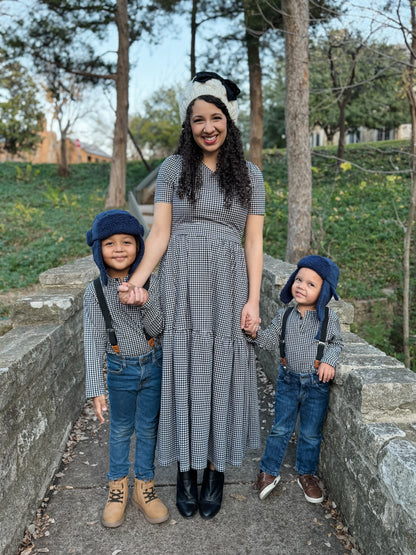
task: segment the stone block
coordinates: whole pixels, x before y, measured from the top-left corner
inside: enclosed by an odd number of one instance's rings
[[[14,398],[19,396],[21,391],[29,391],[33,381],[37,380],[42,371],[51,359],[51,339],[57,328],[53,325],[42,325],[37,327],[23,326],[13,329],[4,336],[0,337],[0,413]]]
[[[7,318],[3,318],[5,319],[0,319],[0,336],[4,335],[5,334],[12,329],[13,325],[11,319]]]
[[[15,303],[11,311],[11,318],[14,326],[23,325],[35,325],[41,323],[58,323],[63,322],[82,310],[82,306],[84,289],[66,289],[55,290],[45,289],[30,296],[19,298]]]
[[[416,552],[416,531],[415,520],[409,517],[408,513],[403,510],[398,509],[396,512],[396,524],[397,536],[399,539],[397,543],[400,549],[400,555],[414,555]]]
[[[379,464],[379,468],[380,476],[384,483],[386,488],[390,493],[395,503],[403,508],[410,518],[416,521],[416,447],[403,439],[397,439],[390,441],[383,451],[383,457]]]
[[[290,276],[296,268],[296,265],[291,264],[264,254],[263,274],[273,285],[279,289],[279,293],[282,288],[283,288],[287,281]]]
[[[72,286],[85,288],[89,283],[99,275],[98,269],[93,260],[92,254],[74,262],[66,265],[50,269],[39,275],[39,280],[43,287],[54,286],[60,286],[67,287]]]
[[[364,421],[371,422],[411,422],[416,420],[416,374],[402,367],[399,371],[388,366],[375,366],[351,371],[345,380],[344,387],[344,394],[347,401],[360,412]],[[391,357],[385,357],[387,364]]]
[[[385,446],[393,439],[406,437],[406,433],[393,423],[373,423],[357,422],[356,429],[353,430],[353,437],[357,437],[357,444],[365,447],[366,456],[373,465],[377,466],[380,457],[380,453]]]

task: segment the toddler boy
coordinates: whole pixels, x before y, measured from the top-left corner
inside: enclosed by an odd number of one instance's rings
[[[128,481],[130,440],[134,431],[136,438],[135,461],[135,478],[132,503],[141,510],[148,522],[159,523],[168,519],[168,510],[158,497],[154,487],[154,462],[161,393],[162,351],[157,338],[163,330],[164,322],[160,308],[156,279],[152,275],[150,286],[134,292],[141,307],[120,304],[117,287],[129,278],[140,262],[144,254],[143,228],[133,216],[122,210],[110,210],[98,214],[86,236],[88,245],[92,247],[93,257],[100,271],[99,283],[91,283],[84,293],[84,342],[86,369],[86,396],[93,398],[94,411],[99,421],[104,422],[103,414],[106,410],[103,364],[105,356],[107,361],[107,383],[110,406],[110,468],[107,476],[109,481],[109,493],[102,519],[103,526],[112,528],[120,526],[123,522],[128,496]],[[110,313],[111,325],[105,323],[105,304]]]
[[[330,382],[334,377],[336,363],[342,348],[342,343],[339,320],[334,311],[326,307],[332,296],[337,299],[336,289],[339,273],[337,265],[327,258],[315,255],[302,258],[280,294],[281,300],[286,304],[295,299],[295,306],[279,310],[269,327],[250,336],[260,348],[275,350],[279,345],[281,360],[275,398],[275,413],[274,424],[267,439],[265,452],[260,464],[260,472],[254,485],[259,492],[260,499],[265,499],[280,481],[279,472],[292,434],[295,428],[298,416],[300,421],[296,460],[296,469],[299,473],[298,482],[308,502],[317,503],[323,501],[323,495],[316,476],[324,421],[327,412]]]

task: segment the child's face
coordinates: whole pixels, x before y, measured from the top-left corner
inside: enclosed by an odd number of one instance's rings
[[[308,268],[301,268],[298,272],[294,280],[291,290],[293,297],[300,306],[306,309],[311,310],[316,309],[316,305],[322,288],[323,281],[319,274],[313,270]]]
[[[101,241],[101,246],[103,261],[106,266],[108,275],[114,278],[122,278],[129,274],[127,273],[137,257],[137,246],[135,237],[127,234],[115,234]]]

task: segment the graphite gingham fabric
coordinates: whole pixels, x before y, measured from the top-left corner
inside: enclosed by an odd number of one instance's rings
[[[287,319],[285,339],[285,351],[287,363],[287,369],[292,372],[301,374],[316,373],[314,363],[317,355],[318,343],[316,337],[320,324],[315,310],[305,312],[303,318],[296,306]],[[329,308],[329,317],[326,338],[326,344],[321,361],[335,367],[343,346],[339,318],[333,310]],[[279,343],[283,318],[286,308],[281,308],[266,330],[259,329],[255,342],[259,348],[279,352]]]
[[[106,298],[120,349],[120,354],[125,357],[138,357],[144,355],[152,350],[147,341],[143,328],[156,339],[155,344],[159,345],[158,336],[162,333],[164,324],[163,315],[160,308],[158,282],[152,275],[149,290],[150,297],[142,307],[120,304],[117,288],[122,281],[118,278],[108,277],[108,284],[103,286],[103,291]],[[86,371],[86,398],[104,395],[105,389],[103,374],[103,367],[106,353],[113,353],[106,329],[104,319],[101,310],[92,281],[84,292],[83,309],[84,348]]]
[[[256,166],[247,162],[253,190],[251,203],[248,211],[235,199],[228,210],[225,206],[216,174],[203,165],[203,185],[194,207],[186,199],[179,199],[175,192],[181,168],[181,156],[175,155],[166,159],[159,172],[154,202],[172,203],[172,228],[170,241],[159,268],[161,304],[165,319],[165,329],[163,339],[163,367],[161,408],[158,438],[158,454],[160,464],[165,466],[179,460],[181,471],[205,468],[209,459],[218,471],[224,471],[226,463],[240,467],[246,448],[258,448],[260,441],[255,356],[253,346],[248,343],[240,327],[241,311],[248,298],[247,272],[242,240],[247,214],[264,215],[264,186],[261,173]]]

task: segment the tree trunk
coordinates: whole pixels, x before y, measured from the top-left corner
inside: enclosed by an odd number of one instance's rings
[[[134,136],[128,127],[128,134],[139,155],[147,170],[149,173],[152,169],[144,157],[142,151],[137,142]]]
[[[415,6],[411,3],[412,46],[411,47],[409,69],[407,73],[406,84],[406,91],[409,102],[412,128],[411,163],[411,194],[409,211],[404,242],[404,260],[403,264],[404,268],[403,301],[403,346],[406,366],[410,368],[411,363],[409,342],[410,336],[410,262],[411,242],[412,232],[414,224],[416,209],[416,101],[414,85],[415,77],[416,53],[416,15]]]
[[[66,144],[68,125],[63,129],[61,128],[61,124],[59,121],[61,139],[60,146],[60,158],[58,170],[58,174],[62,177],[68,177],[70,174],[67,157],[67,151]]]
[[[127,0],[117,0],[117,9],[115,21],[117,26],[119,43],[118,48],[116,88],[116,94],[117,98],[116,107],[116,116],[114,132],[112,162],[111,169],[109,189],[105,205],[106,208],[117,208],[125,205],[127,146],[128,116],[129,61],[129,38],[127,4]]]
[[[196,37],[197,27],[196,18],[198,6],[198,0],[192,0],[191,23],[191,41],[190,60],[190,64],[191,80],[195,76],[196,72],[196,56],[195,52],[196,44]]]
[[[246,31],[245,32],[245,39],[248,59],[249,77],[250,101],[250,133],[249,137],[250,147],[249,159],[262,170],[263,132],[263,110],[262,87],[262,74],[260,58],[260,52],[259,37],[250,32],[249,23],[249,15],[250,3],[245,0],[243,3],[244,7]]]
[[[342,100],[339,104],[340,113],[339,120],[339,137],[337,153],[337,159],[338,157],[337,163],[338,167],[343,162],[345,151],[345,145],[346,123],[346,106],[347,102]]]
[[[286,129],[288,172],[288,230],[286,256],[288,262],[295,263],[310,252],[311,233],[312,183],[309,122],[309,88],[308,65],[308,27],[309,17],[308,0],[283,0],[282,5],[285,33],[286,87]]]

